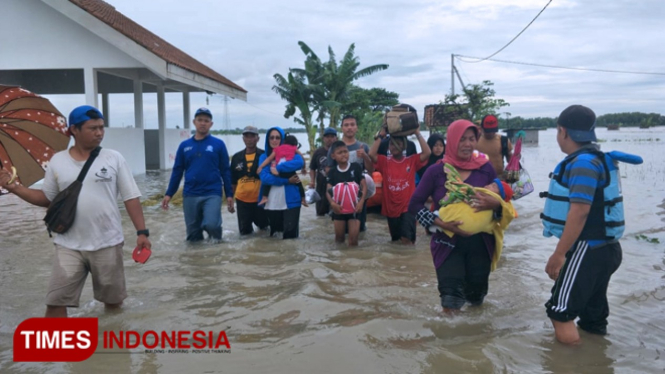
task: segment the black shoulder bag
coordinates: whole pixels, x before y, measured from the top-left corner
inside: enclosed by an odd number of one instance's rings
[[[74,223],[76,212],[78,199],[82,186],[83,181],[87,173],[93,162],[100,152],[101,147],[96,147],[91,153],[79,174],[76,180],[65,189],[57,194],[48,207],[46,215],[44,219],[50,237],[52,232],[62,234],[69,230]]]

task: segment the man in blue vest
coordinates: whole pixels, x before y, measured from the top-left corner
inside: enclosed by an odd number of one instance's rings
[[[605,335],[609,310],[607,298],[607,287],[612,274],[618,269],[622,258],[622,250],[617,238],[609,235],[604,211],[609,208],[605,201],[609,176],[608,167],[603,156],[599,157],[599,148],[594,130],[596,117],[592,110],[582,105],[572,105],[562,112],[557,121],[557,143],[567,156],[557,169],[563,168],[555,181],[550,184],[550,198],[554,189],[567,191],[568,203],[557,207],[562,212],[550,211],[546,202],[544,218],[557,217],[554,221],[564,226],[554,253],[549,258],[545,269],[550,278],[556,281],[549,301],[545,304],[548,316],[552,320],[557,341],[567,344],[579,344],[580,336],[574,321],[579,317],[578,326],[589,333]]]

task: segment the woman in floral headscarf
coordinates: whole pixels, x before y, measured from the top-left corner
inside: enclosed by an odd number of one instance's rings
[[[447,178],[443,165],[449,164],[455,167],[464,182],[475,187],[483,187],[492,182],[497,176],[487,156],[475,150],[479,134],[478,128],[469,120],[457,120],[450,125],[447,132],[446,152],[444,158],[426,170],[410,201],[409,210],[427,230],[432,231],[438,227],[451,231],[455,234],[450,238],[442,232],[437,232],[432,235],[430,246],[437,275],[441,304],[445,312],[452,312],[461,309],[465,302],[475,305],[481,305],[488,291],[488,281],[495,248],[495,240],[492,234],[482,233],[472,235],[460,229],[461,222],[443,222],[425,207],[425,203],[431,196],[436,211],[440,208],[440,202],[447,192],[445,184]],[[493,210],[497,213],[496,219],[500,219],[501,206],[499,202],[486,195],[478,194],[472,203],[477,211]]]

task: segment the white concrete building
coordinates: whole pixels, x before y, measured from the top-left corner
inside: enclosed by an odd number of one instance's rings
[[[101,108],[109,124],[113,119],[113,108],[109,107],[108,94],[134,93],[135,122],[133,128],[108,128],[102,146],[118,150],[125,155],[134,173],[141,174],[147,169],[170,169],[173,165],[175,152],[179,143],[190,136],[189,126],[191,122],[189,92],[202,92],[215,93],[246,101],[247,91],[116,11],[114,7],[101,0],[2,0],[4,20],[0,23],[0,33],[3,37],[0,64],[0,84],[21,86],[38,94],[85,94],[85,104]],[[183,129],[166,129],[165,92],[181,92],[183,103]],[[158,130],[143,130],[143,93],[156,93],[158,108]],[[99,93],[103,99],[98,103]]]

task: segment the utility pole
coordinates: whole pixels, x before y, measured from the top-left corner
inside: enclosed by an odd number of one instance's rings
[[[229,129],[230,131],[230,120],[228,108],[228,104],[229,98],[225,94],[224,99],[224,129],[228,131]]]
[[[454,95],[455,93],[455,86],[454,82],[455,76],[454,55],[454,54],[451,54],[451,95]]]

